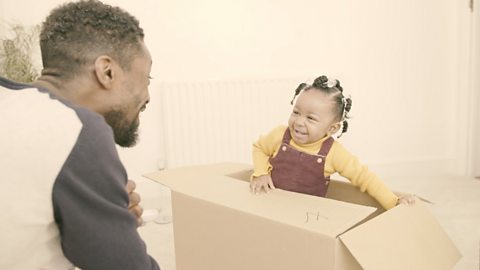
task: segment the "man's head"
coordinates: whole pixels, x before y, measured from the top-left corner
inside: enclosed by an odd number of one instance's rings
[[[137,19],[120,8],[107,5],[95,0],[83,0],[62,5],[52,11],[43,24],[40,36],[40,44],[44,69],[39,80],[49,81],[50,77],[60,82],[55,86],[58,94],[65,97],[73,102],[91,109],[103,115],[108,124],[113,128],[116,143],[123,146],[131,146],[135,144],[137,137],[137,130],[139,123],[138,113],[144,110],[149,100],[148,88],[150,76],[151,62],[151,56],[143,42],[144,34]]]
[[[108,55],[117,61],[124,69],[129,69],[131,60],[140,50],[140,43],[144,37],[143,29],[140,27],[137,19],[119,8],[110,6],[94,0],[65,3],[52,11],[43,24],[40,36],[40,44],[44,69],[55,69],[60,76],[68,78],[76,75],[80,72],[86,72],[85,67],[93,63],[98,56],[103,54]]]

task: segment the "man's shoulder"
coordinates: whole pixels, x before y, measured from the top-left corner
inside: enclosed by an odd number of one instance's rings
[[[18,90],[31,87],[29,84],[15,82],[8,79],[0,76],[0,87],[8,88],[9,89],[14,90]]]
[[[46,89],[38,88],[32,85],[14,82],[4,78],[0,77],[0,96],[4,102],[1,103],[9,103],[11,108],[4,106],[2,111],[2,113],[13,114],[24,113],[27,107],[37,111],[39,116],[50,114],[57,114],[54,119],[59,120],[68,118],[68,116],[74,116],[85,126],[95,126],[95,127],[108,130],[110,128],[101,115],[86,108],[78,106],[62,98],[60,98],[52,94]],[[43,119],[43,121],[48,121],[47,119]]]
[[[113,139],[113,133],[110,127],[106,122],[103,116],[86,108],[81,107],[71,103],[67,100],[57,97],[49,92],[45,89],[37,88],[31,85],[19,84],[4,79],[0,81],[0,114],[6,122],[4,127],[14,130],[21,136],[21,134],[36,134],[34,143],[39,144],[52,145],[64,143],[67,141],[78,143],[88,143],[91,138],[114,144]],[[15,127],[23,127],[20,129]]]

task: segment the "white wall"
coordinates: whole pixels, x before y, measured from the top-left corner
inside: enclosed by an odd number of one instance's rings
[[[470,123],[467,116],[471,110],[469,106],[468,68],[469,36],[468,6],[466,2],[450,1],[313,1],[203,1],[180,0],[173,2],[163,2],[159,14],[158,36],[160,40],[157,47],[167,65],[160,65],[162,79],[173,82],[232,81],[254,78],[306,78],[325,73],[338,77],[353,97],[354,105],[350,131],[341,139],[350,149],[378,171],[404,173],[409,170],[416,172],[424,170],[452,171],[463,174],[467,172],[468,131]],[[227,141],[218,136],[218,142],[227,145]],[[273,97],[270,103],[281,103]]]
[[[181,83],[211,81],[223,82],[256,79],[309,78],[322,74],[338,77],[354,100],[350,131],[342,137],[343,143],[374,169],[386,174],[430,171],[467,173],[469,133],[460,131],[472,129],[468,116],[472,109],[469,102],[468,63],[469,25],[466,1],[448,0],[401,1],[387,0],[356,1],[352,0],[303,0],[299,1],[269,0],[217,0],[133,1],[111,0],[106,2],[121,6],[139,18],[146,33],[146,42],[152,52],[154,64],[152,74],[154,78],[151,89],[152,101],[148,109],[142,116],[141,141],[137,147],[121,151],[121,155],[133,176],[156,169],[157,161],[163,157],[162,102],[176,102],[182,107],[181,100],[161,100],[161,83]],[[64,1],[2,0],[0,16],[9,19],[14,18],[27,24],[40,22],[52,7]],[[272,121],[271,126],[266,126],[265,131],[280,123]],[[218,143],[223,143],[221,134],[218,134]],[[259,134],[251,134],[252,142]]]
[[[473,173],[476,177],[480,177],[480,76],[477,74],[480,74],[480,10],[478,6],[478,0],[477,2],[477,6],[474,12],[474,16],[472,20],[473,29],[474,37],[472,45],[473,61],[472,66],[472,92],[474,93],[473,98],[474,103],[473,110],[473,115],[472,119],[473,123],[473,143],[474,147],[472,147],[473,151],[472,167]]]

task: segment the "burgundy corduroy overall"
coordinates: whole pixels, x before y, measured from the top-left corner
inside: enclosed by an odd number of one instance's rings
[[[325,197],[326,192],[331,178],[324,176],[325,159],[332,146],[334,139],[330,137],[324,141],[317,155],[313,155],[299,151],[289,145],[291,139],[291,135],[288,127],[284,134],[282,144],[276,156],[269,159],[272,168],[271,175],[274,186],[281,189],[296,192]]]

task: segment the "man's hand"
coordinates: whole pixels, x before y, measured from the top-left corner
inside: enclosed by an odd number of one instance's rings
[[[139,226],[143,224],[142,216],[143,210],[143,208],[139,205],[141,198],[139,194],[135,192],[134,191],[136,187],[136,185],[134,181],[130,180],[128,180],[126,186],[126,190],[128,194],[129,198],[129,203],[128,207],[129,211],[133,214],[137,221],[137,225]]]

